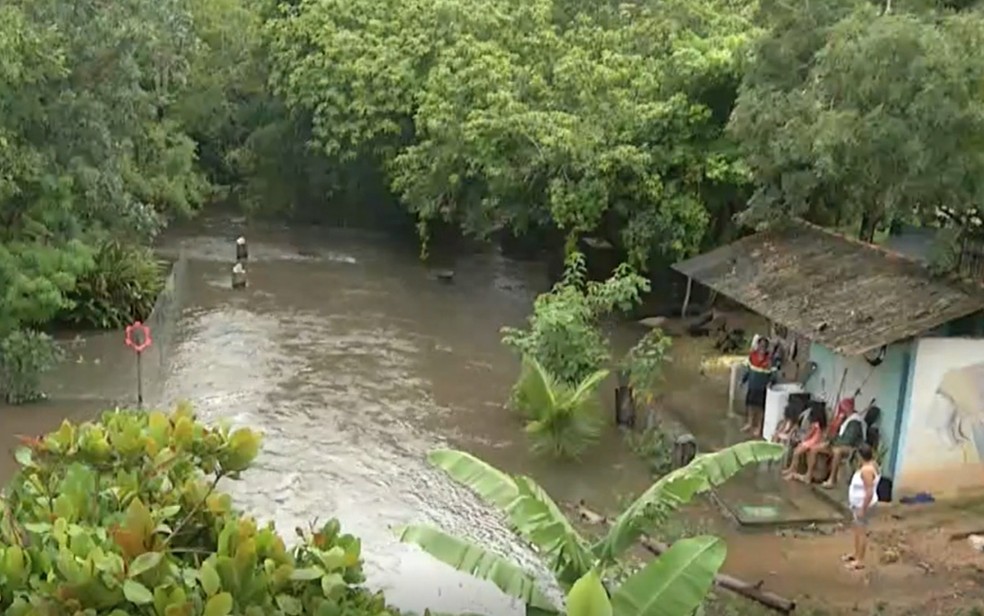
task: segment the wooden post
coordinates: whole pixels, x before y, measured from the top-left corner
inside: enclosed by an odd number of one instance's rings
[[[618,370],[618,383],[615,392],[615,417],[616,425],[623,427],[634,428],[636,421],[636,408],[633,389],[631,385],[628,372],[625,370]]]
[[[672,454],[673,469],[679,469],[689,464],[695,457],[697,453],[697,446],[695,438],[692,434],[682,434],[677,437],[674,442]]]
[[[137,399],[138,409],[142,410],[143,408],[142,370],[142,352],[138,351],[136,354],[137,387]]]
[[[736,593],[771,609],[784,614],[788,614],[794,611],[796,606],[795,602],[770,592],[761,589],[765,581],[760,581],[754,584],[723,574],[716,574],[714,582],[715,586]],[[582,520],[595,525],[609,525],[610,521],[603,516],[586,508],[582,502],[577,506],[577,511]],[[641,546],[654,555],[660,556],[671,547],[666,544],[654,541],[643,533],[637,541]]]
[[[245,264],[248,259],[248,248],[245,237],[241,236],[236,240],[236,257],[237,263],[241,263]]]
[[[237,262],[232,269],[232,289],[244,289],[247,285],[246,270],[241,262]]]
[[[693,280],[689,275],[687,278],[687,284],[685,296],[681,312],[681,318],[686,318],[690,300],[691,296]]]

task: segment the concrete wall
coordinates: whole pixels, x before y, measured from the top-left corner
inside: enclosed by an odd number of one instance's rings
[[[892,476],[896,464],[898,439],[905,400],[907,396],[906,388],[911,354],[911,343],[905,342],[891,345],[887,348],[884,360],[877,366],[872,366],[862,357],[849,357],[838,354],[818,343],[810,343],[810,361],[817,363],[817,368],[807,383],[807,390],[817,397],[826,400],[831,411],[837,401],[838,391],[843,378],[845,384],[841,390],[841,398],[850,397],[860,388],[856,403],[861,408],[867,407],[873,397],[882,411],[879,426],[886,457],[882,462],[886,475]]]
[[[984,359],[984,340],[969,338],[923,338],[918,342],[912,374],[911,391],[903,423],[899,471],[896,486],[900,493],[926,491],[940,498],[984,490]]]

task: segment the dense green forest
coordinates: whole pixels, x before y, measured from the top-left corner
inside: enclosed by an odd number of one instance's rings
[[[572,237],[595,235],[615,245],[629,264],[641,269],[729,240],[747,227],[794,214],[868,238],[899,223],[948,226],[951,239],[973,230],[984,188],[984,16],[978,2],[949,0],[834,0],[793,4],[771,0],[673,0],[626,2],[559,0],[206,0],[7,0],[0,8],[0,370],[0,389],[30,392],[22,382],[55,359],[44,334],[55,327],[115,327],[146,314],[160,285],[160,268],[148,247],[169,221],[192,215],[211,204],[230,203],[269,216],[300,216],[330,223],[416,225],[424,245],[437,225],[484,239],[512,235],[561,247]]]

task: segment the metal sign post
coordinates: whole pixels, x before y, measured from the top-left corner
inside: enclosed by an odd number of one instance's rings
[[[138,320],[131,325],[127,326],[125,330],[125,344],[135,352],[136,358],[137,380],[137,395],[138,409],[143,409],[142,372],[142,353],[149,348],[153,344],[150,328]]]

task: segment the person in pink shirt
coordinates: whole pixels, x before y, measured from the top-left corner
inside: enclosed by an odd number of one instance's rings
[[[798,473],[799,466],[811,451],[824,445],[826,441],[825,429],[827,425],[826,413],[822,406],[816,406],[810,410],[810,427],[805,437],[795,448],[787,469],[783,471],[783,476],[788,479],[795,479],[806,480],[803,476]]]

